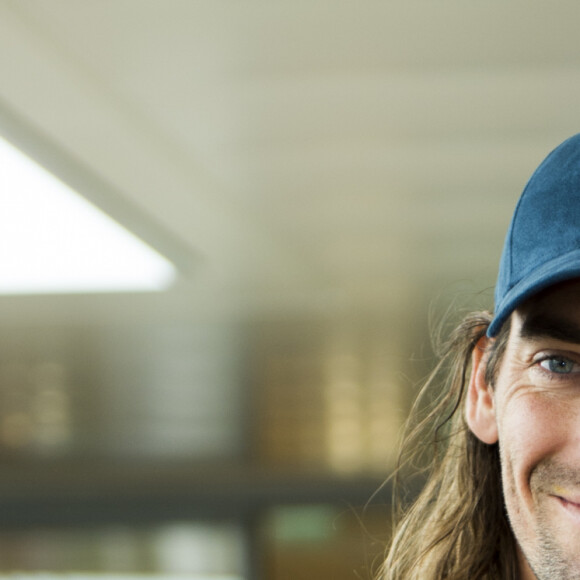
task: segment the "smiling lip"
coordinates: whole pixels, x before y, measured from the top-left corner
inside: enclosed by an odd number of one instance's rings
[[[553,497],[558,500],[561,506],[580,524],[580,501],[572,501],[561,496],[555,495]]]
[[[580,509],[580,502],[574,501],[571,500],[561,496],[556,496],[560,501],[566,505],[569,505],[574,506]]]

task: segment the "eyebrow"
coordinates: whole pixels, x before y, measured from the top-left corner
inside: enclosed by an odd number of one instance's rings
[[[526,317],[519,332],[520,337],[526,339],[550,338],[569,343],[580,344],[580,326],[568,320],[551,315],[540,314],[537,314]]]

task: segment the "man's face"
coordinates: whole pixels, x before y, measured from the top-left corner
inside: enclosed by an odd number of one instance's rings
[[[510,335],[492,395],[501,460],[502,480],[508,514],[514,533],[525,558],[522,558],[522,579],[559,580],[580,579],[580,280],[558,286],[534,299],[513,314]]]

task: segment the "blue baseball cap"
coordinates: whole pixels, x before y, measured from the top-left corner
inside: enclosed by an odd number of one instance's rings
[[[516,308],[533,295],[557,283],[580,277],[580,133],[565,141],[551,152],[535,171],[524,189],[516,208],[507,234],[501,259],[495,291],[495,314],[487,332],[488,337],[496,336],[502,325]]]

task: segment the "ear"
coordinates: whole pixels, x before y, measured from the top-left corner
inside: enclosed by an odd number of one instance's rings
[[[485,378],[486,370],[488,337],[482,337],[476,345],[472,354],[472,368],[465,405],[465,416],[468,426],[475,436],[485,443],[492,444],[498,442],[498,433],[492,387],[486,383]]]

